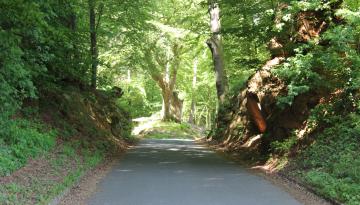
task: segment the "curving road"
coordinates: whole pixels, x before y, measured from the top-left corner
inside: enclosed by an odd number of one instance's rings
[[[121,161],[113,167],[112,171],[108,174],[98,186],[98,190],[87,203],[94,205],[243,205],[299,205],[300,203],[294,199],[288,194],[264,179],[258,176],[253,175],[237,165],[219,156],[215,153],[202,146],[196,144],[192,141],[180,140],[143,140],[139,145],[129,151]]]

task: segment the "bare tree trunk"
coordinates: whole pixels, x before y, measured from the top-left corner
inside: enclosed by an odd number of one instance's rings
[[[170,87],[166,85],[165,86],[161,86],[163,102],[162,109],[162,118],[164,121],[168,121],[173,120],[179,122],[181,121],[182,117],[182,115],[183,101],[178,98],[177,93],[170,89],[169,90]]]
[[[163,104],[162,109],[162,119],[165,121],[173,120],[171,119],[173,118],[170,112],[171,102],[171,95],[172,91],[168,89],[164,88],[166,89],[162,89]]]
[[[207,39],[207,44],[211,51],[213,60],[216,77],[216,85],[218,100],[220,105],[224,103],[228,90],[228,85],[227,78],[225,70],[223,52],[222,41],[220,31],[221,33],[220,13],[220,9],[218,3],[214,0],[209,0],[210,27],[212,34],[211,38]]]
[[[196,104],[195,93],[197,81],[197,72],[198,60],[196,59],[194,60],[193,73],[192,91],[192,95],[191,108],[189,118],[189,123],[194,124],[195,124],[196,112]]]
[[[91,65],[92,63],[91,70],[91,87],[94,89],[96,89],[97,79],[97,74],[98,58],[97,39],[96,27],[96,23],[95,4],[95,0],[90,0],[88,1],[89,7],[90,29],[90,34],[91,46],[90,50],[91,54]]]
[[[209,123],[214,129],[221,130],[226,120],[226,112],[223,108],[227,99],[228,89],[228,82],[224,62],[224,57],[222,41],[221,36],[220,9],[219,5],[216,0],[208,0],[209,7],[210,23],[210,28],[213,35],[207,40],[207,44],[211,51],[213,60],[214,68],[216,76],[216,87],[218,100],[217,113],[215,120],[216,122],[213,127],[212,122],[211,115],[209,115]],[[210,140],[213,136],[209,135]]]
[[[160,88],[161,88],[163,101],[162,110],[161,114],[164,121],[168,121],[173,120],[179,122],[181,121],[182,116],[183,100],[180,100],[176,92],[174,92],[174,86],[170,86],[173,84],[173,80],[176,80],[173,75],[170,79],[170,83],[166,82],[166,78],[165,76],[157,75],[152,75],[152,77],[157,83]]]
[[[152,79],[156,82],[160,88],[162,92],[163,104],[161,113],[163,121],[173,120],[179,122],[182,120],[182,116],[183,100],[179,99],[179,98],[176,92],[174,92],[177,76],[177,72],[180,66],[180,54],[181,48],[178,44],[174,44],[172,48],[173,53],[174,57],[171,65],[168,58],[165,62],[161,57],[155,56],[155,59],[162,68],[160,71],[156,69],[150,70]],[[157,66],[150,60],[148,60],[148,65],[155,68]],[[150,56],[151,49],[147,50],[147,52]]]

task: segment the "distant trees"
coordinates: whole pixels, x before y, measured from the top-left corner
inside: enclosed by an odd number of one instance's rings
[[[191,106],[190,110],[188,123],[195,124],[196,120],[196,95],[195,91],[197,86],[197,82],[198,66],[198,60],[197,56],[194,60],[193,67],[193,75],[191,91]]]
[[[124,18],[118,18],[112,10],[117,10],[110,7],[112,15],[108,15],[108,11],[104,10],[102,25],[98,34],[107,33],[104,38],[100,38],[98,84],[99,88],[106,88],[110,83],[130,88],[125,90],[124,96],[128,96],[133,103],[138,102],[142,99],[147,104],[136,103],[138,107],[132,106],[134,113],[152,113],[156,107],[161,107],[163,119],[179,121],[192,115],[195,123],[210,125],[213,118],[213,111],[217,100],[214,75],[211,71],[212,67],[209,60],[210,52],[206,47],[207,32],[209,34],[209,18],[206,12],[208,7],[201,7],[201,0],[195,1],[160,1],[154,0],[141,3],[135,1],[122,3],[127,11],[117,14]],[[192,85],[193,77],[194,59],[198,59],[196,87]],[[139,82],[133,79],[131,83],[125,80],[129,69],[130,69],[134,78],[147,79]],[[108,23],[112,20],[120,21],[120,24]],[[200,112],[193,112],[196,106]],[[110,5],[118,7],[120,3]],[[151,93],[157,97],[152,98]],[[158,88],[154,87],[154,81]],[[159,94],[162,99],[158,99]],[[126,14],[132,18],[128,18]]]

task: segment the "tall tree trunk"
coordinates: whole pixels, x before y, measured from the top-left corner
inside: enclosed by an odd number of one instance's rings
[[[130,95],[131,89],[130,87],[131,83],[131,71],[129,68],[127,71],[127,86],[126,84],[127,90],[127,94]],[[132,104],[131,98],[128,98],[128,105],[131,106]]]
[[[221,35],[220,9],[217,0],[208,0],[209,5],[210,25],[212,36],[207,40],[207,44],[211,51],[213,60],[214,68],[216,76],[216,85],[218,101],[217,112],[216,118],[214,126],[215,129],[219,130],[223,127],[226,120],[226,114],[225,110],[223,110],[225,103],[227,99],[228,89],[228,82],[224,62],[224,56]],[[211,121],[211,117],[209,114],[209,124],[212,125]],[[209,135],[210,140],[213,136]],[[220,137],[215,134],[214,137]]]
[[[174,84],[173,79],[174,78],[170,77],[171,73],[170,72],[170,63],[171,62],[167,61],[165,67],[165,75],[163,80],[163,86],[161,86],[162,90],[163,103],[162,110],[162,117],[164,121],[166,121],[173,120],[174,116],[171,115],[171,109],[172,95],[174,87],[173,84]],[[176,81],[176,76],[175,76],[174,80]],[[172,74],[174,74],[176,75],[176,72]]]
[[[168,85],[170,84],[164,84],[160,86],[162,93],[163,102],[162,109],[162,118],[164,121],[168,121],[173,120],[179,122],[181,121],[182,117],[182,115],[183,101],[178,98],[177,93]]]
[[[168,58],[166,61],[158,56],[155,56],[155,61],[163,68],[159,70],[155,69],[150,69],[151,76],[153,80],[157,83],[160,88],[162,92],[163,103],[162,110],[161,114],[164,121],[174,120],[175,121],[180,122],[182,117],[183,100],[179,99],[177,94],[174,90],[176,82],[177,76],[177,72],[180,66],[180,52],[182,47],[175,43],[172,48],[174,58],[171,65]],[[150,67],[156,67],[156,64],[152,62],[148,57],[147,62]],[[151,55],[151,49],[146,50],[148,55]]]
[[[91,65],[92,63],[91,70],[91,87],[94,89],[96,89],[97,83],[97,76],[98,56],[97,41],[96,22],[95,4],[95,0],[90,0],[88,1],[89,7],[90,27],[90,34],[91,46],[90,50],[91,54]]]
[[[197,80],[197,74],[198,60],[196,59],[194,60],[193,73],[192,91],[192,93],[191,108],[189,117],[189,121],[188,122],[192,124],[195,124],[196,106],[195,92],[196,88]]]
[[[212,31],[212,36],[207,40],[207,44],[211,51],[213,60],[216,77],[216,85],[218,101],[221,106],[225,101],[228,90],[228,85],[227,78],[225,70],[224,61],[222,42],[221,35],[220,11],[219,4],[214,0],[208,0],[209,5],[210,25],[211,33]]]
[[[163,76],[161,81],[163,85],[159,85],[162,90],[163,102],[163,113],[162,113],[164,122],[165,121],[174,120],[174,121],[181,122],[182,118],[182,115],[183,101],[179,99],[177,94],[174,90],[177,78],[177,72],[179,68],[180,64],[180,60],[179,55],[181,48],[178,44],[174,44],[172,48],[172,50],[174,57],[172,64],[168,61],[165,64],[165,75]]]
[[[163,121],[168,121],[173,120],[179,122],[181,121],[182,115],[183,100],[179,99],[176,92],[174,91],[173,80],[176,80],[173,75],[169,78],[171,79],[169,83],[166,81],[166,77],[163,75],[157,75],[153,74],[151,76],[155,82],[157,82],[158,86],[160,87],[163,100],[161,115]]]
[[[166,85],[165,89],[162,89],[163,104],[162,109],[162,119],[165,121],[173,120],[171,119],[173,118],[170,112],[171,108],[171,98],[172,92],[171,90],[166,88],[167,87]]]

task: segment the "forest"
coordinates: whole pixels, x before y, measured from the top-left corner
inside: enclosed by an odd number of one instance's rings
[[[179,133],[174,129],[191,130],[192,135],[203,135],[202,143],[227,153],[238,153],[243,163],[294,180],[334,204],[360,205],[360,0],[101,0],[0,0],[0,204],[47,204],[66,189],[72,186],[85,174],[140,141],[131,131],[139,123],[133,119],[156,119],[167,127],[169,133]]]

